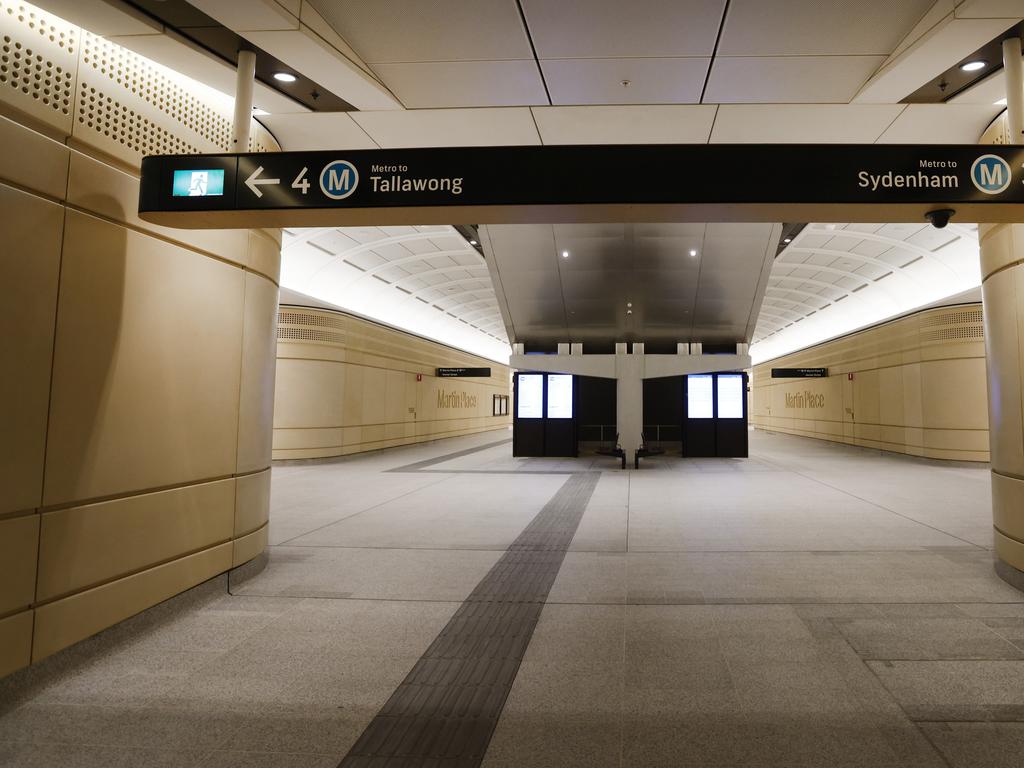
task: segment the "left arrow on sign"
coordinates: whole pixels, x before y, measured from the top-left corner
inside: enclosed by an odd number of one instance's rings
[[[258,179],[259,175],[263,172],[264,168],[260,165],[244,182],[246,186],[250,189],[257,198],[261,198],[263,194],[258,185],[276,184],[280,184],[280,179],[274,178]]]

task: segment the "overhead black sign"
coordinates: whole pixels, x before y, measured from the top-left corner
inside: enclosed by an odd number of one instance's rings
[[[771,368],[771,378],[821,378],[828,377],[828,368]]]
[[[263,153],[256,154],[146,157],[142,163],[139,211],[147,220],[162,221],[160,213],[293,210],[357,211],[361,209],[475,207],[474,222],[486,222],[496,206],[528,207],[521,215],[544,221],[541,207],[603,205],[716,205],[725,211],[729,205],[920,204],[933,207],[1024,202],[1024,148],[1003,146],[817,145],[626,145],[590,146],[495,147]]]
[[[485,368],[436,368],[436,375],[439,377],[491,377],[491,369],[487,367]]]

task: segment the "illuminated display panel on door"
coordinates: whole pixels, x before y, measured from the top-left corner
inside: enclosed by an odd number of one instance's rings
[[[558,374],[548,376],[547,417],[553,419],[569,419],[573,417],[573,375]]]
[[[517,390],[517,418],[543,418],[543,374],[519,374]]]
[[[744,389],[743,376],[739,374],[724,374],[718,376],[717,396],[718,400],[718,418],[737,419],[743,419]]]
[[[713,406],[713,377],[709,375],[688,375],[687,383],[688,419],[710,419],[714,417]]]

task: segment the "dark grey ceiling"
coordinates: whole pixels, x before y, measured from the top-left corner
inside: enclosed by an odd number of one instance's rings
[[[618,341],[731,343],[750,341],[781,231],[781,224],[741,224],[713,223],[619,224],[486,225],[479,230],[510,340],[530,344],[561,342],[595,342],[603,344]]]

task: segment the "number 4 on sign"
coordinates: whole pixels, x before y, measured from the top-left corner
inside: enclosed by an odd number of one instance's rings
[[[310,182],[305,178],[308,171],[308,167],[303,167],[290,186],[294,189],[299,189],[303,195],[307,194],[310,187]]]

